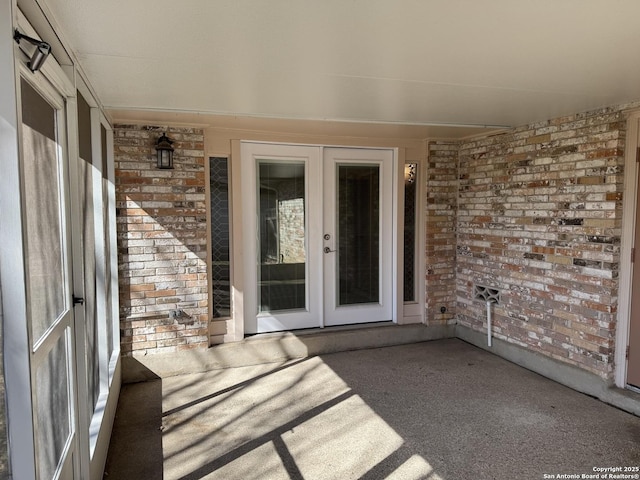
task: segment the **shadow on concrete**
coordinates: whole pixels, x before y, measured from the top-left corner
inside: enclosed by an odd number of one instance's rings
[[[594,468],[606,465],[637,465],[640,461],[640,449],[633,432],[640,428],[640,418],[614,408],[459,340],[443,340],[427,344],[367,350],[322,356],[323,361],[403,439],[403,446],[361,478],[386,478],[407,458],[417,455],[426,460],[439,477],[446,479],[483,478],[543,478],[544,474],[594,474]]]
[[[163,463],[164,459],[162,441],[162,380],[156,379],[150,381],[123,385],[120,394],[105,468],[104,479],[163,479]]]
[[[282,435],[301,425],[305,422],[322,413],[334,406],[338,405],[354,393],[347,392],[327,402],[308,410],[302,415],[282,425],[266,434],[256,438],[229,452],[217,458],[198,469],[180,478],[180,480],[198,480],[213,472],[250,453],[269,442],[273,442],[276,450],[288,475],[292,479],[302,479],[304,478],[291,453],[282,439]]]
[[[299,359],[296,360],[258,375],[249,379],[216,391],[208,395],[206,395],[167,411],[163,412],[162,416],[164,417],[169,416],[212,399],[226,393],[232,392],[235,390],[243,388],[260,379],[268,376],[280,371],[307,360],[308,359]]]
[[[544,478],[544,474],[593,474],[596,467],[640,465],[638,442],[640,419],[563,386],[459,340],[444,340],[407,345],[336,353],[277,364],[223,369],[124,386],[114,429],[105,478],[168,479],[342,479],[423,478],[433,480]]]

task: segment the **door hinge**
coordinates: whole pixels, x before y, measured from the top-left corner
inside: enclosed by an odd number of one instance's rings
[[[628,359],[629,357],[629,347],[630,349],[629,344],[626,348],[626,352],[625,356],[626,354],[625,358]]]
[[[74,306],[79,305],[84,305],[84,298],[73,295],[73,304]]]

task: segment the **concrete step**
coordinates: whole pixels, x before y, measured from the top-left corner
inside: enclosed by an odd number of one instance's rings
[[[455,326],[426,326],[421,324],[401,325],[386,323],[336,327],[253,335],[239,342],[217,345],[205,350],[190,350],[174,353],[127,357],[122,357],[122,383],[133,383],[178,375],[207,371],[217,369],[279,362],[329,353],[415,343],[439,339],[455,337]]]

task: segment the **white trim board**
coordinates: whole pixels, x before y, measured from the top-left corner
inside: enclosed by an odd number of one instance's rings
[[[635,217],[638,194],[637,189],[638,165],[636,161],[636,153],[639,146],[640,124],[640,111],[631,114],[627,120],[627,132],[625,149],[624,188],[620,266],[618,301],[618,311],[614,359],[615,365],[615,385],[620,388],[626,388],[627,368],[626,348],[629,342],[629,332],[631,316],[631,307],[632,277],[633,271],[631,259],[631,251],[635,241]]]

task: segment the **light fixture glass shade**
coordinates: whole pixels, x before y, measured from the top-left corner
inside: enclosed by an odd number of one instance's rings
[[[158,165],[157,163],[158,168],[165,169],[173,168],[172,161],[172,156],[171,151],[167,150],[158,150]]]
[[[157,157],[157,168],[162,169],[173,169],[173,157],[174,149],[172,146],[173,141],[171,140],[164,133],[158,140],[156,145]]]

